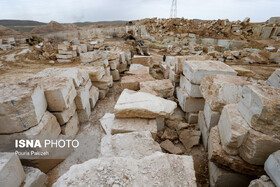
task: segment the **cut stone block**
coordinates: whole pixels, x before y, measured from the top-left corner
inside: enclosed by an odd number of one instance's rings
[[[248,187],[249,183],[250,183],[250,179],[248,176],[237,173],[217,167],[213,162],[209,162],[209,170],[210,186],[213,187],[226,187],[224,186],[231,187]]]
[[[137,75],[125,76],[121,78],[121,87],[122,89],[126,89],[135,90],[135,91],[140,89],[140,82],[150,81],[154,81],[155,79],[149,74],[141,74]]]
[[[161,152],[161,149],[159,145],[152,137],[151,133],[148,131],[145,131],[141,132],[134,132],[121,134],[109,135],[104,136],[101,141],[101,145],[100,152],[101,152],[100,157],[124,157],[128,158],[130,157],[136,159],[140,159],[145,157],[151,155],[156,152]]]
[[[89,92],[89,100],[91,108],[92,109],[94,108],[96,104],[99,99],[99,89],[93,86],[92,86]]]
[[[276,187],[274,183],[272,182],[268,176],[264,175],[262,176],[258,179],[256,179],[250,182],[249,186],[247,187]]]
[[[167,154],[157,152],[150,156],[147,156],[141,159],[125,158],[119,157],[92,159],[82,164],[72,166],[69,171],[59,178],[53,187],[68,186],[89,186],[93,184],[96,186],[114,185],[125,186],[143,186],[144,183],[147,186],[185,186],[196,187],[196,180],[192,156],[183,156]]]
[[[168,152],[172,154],[183,154],[183,152],[180,148],[175,146],[170,140],[166,140],[160,144],[161,148],[162,148]]]
[[[208,141],[210,132],[207,127],[206,124],[205,120],[204,113],[203,111],[200,111],[198,117],[198,125],[200,129],[202,135],[202,139],[203,145],[205,150],[207,151],[208,147]]]
[[[246,139],[239,149],[239,153],[242,158],[249,163],[256,165],[264,165],[265,162],[269,155],[276,151],[280,149],[280,140],[271,136],[261,133],[252,129],[251,129],[248,134]]]
[[[157,131],[157,123],[155,119],[147,119],[133,118],[117,119],[114,114],[106,113],[100,120],[102,127],[107,135],[113,134],[123,133],[134,132],[149,131],[155,138]]]
[[[153,65],[153,61],[151,56],[142,56],[134,55],[132,59],[133,64],[140,64],[145,66],[152,67]]]
[[[169,79],[165,79],[161,80],[149,81],[144,82],[140,82],[140,92],[144,92],[149,93],[155,95],[159,97],[167,98],[171,98],[173,96],[174,92],[174,87],[172,83]]]
[[[161,71],[162,72],[165,79],[169,79],[170,68],[166,65],[164,64],[162,64],[160,65]]]
[[[185,89],[191,97],[197,97],[199,98],[204,96],[201,93],[200,89],[200,85],[196,85],[191,83],[184,75],[180,75],[180,87]]]
[[[184,61],[186,60],[191,61],[198,61],[209,60],[210,58],[210,56],[176,56],[175,63],[175,70],[176,74],[182,74],[183,72]]]
[[[31,85],[27,83],[20,83],[16,84],[0,84],[0,134],[6,134],[20,132],[28,129],[38,124],[45,112],[47,107],[47,103],[45,97],[43,89],[39,86],[35,85]]]
[[[238,110],[238,104],[230,104],[225,106],[222,112],[218,125],[219,132],[222,145],[224,150],[229,154],[233,155],[237,155],[238,153],[238,149],[243,143],[249,132],[250,128],[247,123],[243,118]]]
[[[200,137],[201,135],[201,131],[193,130],[189,130],[185,129],[183,130],[182,130],[178,132],[180,141],[181,141],[186,149],[189,149],[193,147],[194,146],[199,144]]]
[[[203,110],[205,102],[206,101],[202,98],[194,98],[189,96],[187,91],[185,89],[178,87],[177,86],[176,91],[177,97],[179,101],[179,104],[181,108],[184,112],[197,112],[201,110]]]
[[[105,74],[105,70],[104,67],[96,66],[80,66],[79,68],[85,71],[89,74],[89,77],[92,82],[96,82],[100,81]]]
[[[274,183],[275,183],[276,186],[280,186],[280,155],[280,150],[276,152],[275,152],[269,156],[265,163],[265,167],[264,167],[266,172]]]
[[[204,108],[204,113],[206,125],[209,130],[213,127],[217,125],[218,125],[218,124],[220,117],[220,112],[217,112],[212,110],[206,100]]]
[[[174,83],[179,83],[180,81],[180,75],[176,74],[173,69],[170,69],[169,72],[169,79]]]
[[[184,64],[184,70],[183,72],[185,76],[191,83],[199,85],[203,79],[204,77],[215,74],[224,74],[233,75],[233,76],[237,75],[237,72],[236,72],[229,66],[222,62],[218,61],[185,61]]]
[[[200,89],[203,96],[213,111],[221,112],[224,106],[228,104],[234,104],[239,102],[242,90],[242,89],[245,85],[249,85],[253,83],[249,82],[248,82],[246,77],[233,76],[229,75],[211,75],[207,77],[201,82]]]
[[[73,61],[70,59],[57,59],[57,62],[60,63],[71,63]]]
[[[280,88],[271,87],[269,86],[261,86],[251,85],[249,86],[245,86],[242,90],[241,99],[239,103],[239,111],[243,117],[252,128],[258,131],[268,135],[273,136],[280,138],[280,114],[279,110],[280,102]]]
[[[119,60],[111,60],[110,62],[109,60],[109,65],[111,70],[113,70],[117,69],[117,68],[120,64]]]
[[[75,112],[75,113],[72,117],[65,125],[61,127],[61,133],[64,135],[74,138],[77,134],[79,130],[79,121],[77,112]]]
[[[77,110],[81,110],[85,109],[88,104],[89,106],[89,101],[90,89],[92,85],[91,81],[87,81],[86,85],[82,86],[80,86],[77,90],[77,95],[75,99],[75,102]]]
[[[89,101],[88,103],[85,108],[86,109],[81,110],[77,110],[79,121],[80,123],[84,123],[89,121],[91,113],[91,109]]]
[[[267,81],[268,84],[275,87],[280,88],[280,69],[276,69],[272,75],[271,75]]]
[[[108,88],[113,86],[113,77],[110,75],[105,75],[100,81],[96,82],[92,82],[92,85],[100,89],[106,90]]]
[[[31,167],[24,167],[24,171],[26,174],[26,180],[25,178],[23,185],[22,183],[22,187],[46,187],[48,183],[48,176],[39,170],[39,169]]]
[[[208,141],[208,160],[214,163],[219,167],[227,169],[230,169],[238,173],[244,174],[246,175],[259,176],[265,173],[262,166],[259,166],[251,164],[245,161],[238,156],[230,155],[225,152],[222,147],[220,139],[219,131],[217,126],[216,126],[211,129],[210,134]]]
[[[121,118],[136,117],[145,118],[167,118],[171,116],[175,109],[176,109],[177,105],[175,102],[158,97],[151,94],[146,93],[142,92],[136,92],[131,90],[125,89],[121,94],[114,108],[114,112],[116,116],[116,117]]]
[[[96,61],[102,58],[101,53],[97,51],[91,51],[93,52],[80,53],[80,59],[82,63],[88,63]]]
[[[120,74],[118,70],[114,70],[109,72],[111,73],[111,74],[113,78],[113,81],[117,81],[120,80]]]
[[[59,44],[58,45],[58,50],[61,50],[68,51],[68,48],[70,51],[70,46],[63,43]]]
[[[149,66],[145,66],[140,64],[131,64],[129,70],[130,71],[134,71],[138,70],[139,71],[143,70],[144,71],[148,74],[149,74]]]
[[[119,55],[119,59],[121,63],[126,63],[125,54],[124,52],[120,52]]]
[[[105,75],[107,76],[111,76],[111,74],[110,67],[106,67],[105,70]]]
[[[76,111],[76,106],[75,102],[72,102],[72,103],[69,108],[69,109],[66,110],[62,112],[53,112],[53,115],[57,118],[57,122],[58,121],[60,125],[62,125],[68,122],[71,117],[73,116]]]
[[[198,113],[186,113],[185,116],[185,118],[189,124],[197,124],[198,120]]]
[[[23,168],[19,159],[17,155],[14,153],[0,152],[0,186],[3,187],[15,187],[20,186],[23,181],[24,181],[26,176],[24,172]]]
[[[72,53],[69,55],[56,54],[56,58],[61,59],[71,59],[73,57],[72,54]]]
[[[99,99],[104,99],[109,91],[111,89],[108,88],[104,90],[99,89]]]

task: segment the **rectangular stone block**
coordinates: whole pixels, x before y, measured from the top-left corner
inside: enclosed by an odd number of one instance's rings
[[[79,121],[77,112],[75,112],[73,116],[71,118],[65,125],[61,127],[61,133],[66,136],[71,138],[75,138],[78,133],[79,129]]]
[[[160,65],[161,71],[162,72],[165,79],[169,79],[169,73],[170,69],[167,65],[163,64]]]
[[[110,69],[113,70],[117,69],[120,64],[119,60],[110,60],[109,63]]]
[[[279,150],[270,155],[266,161],[264,167],[266,172],[271,179],[274,183],[276,186],[280,186],[280,150]]]
[[[80,66],[79,68],[86,71],[89,75],[90,80],[93,82],[97,81],[97,82],[101,80],[105,74],[105,71],[104,67],[96,66]]]
[[[81,110],[85,109],[88,104],[89,106],[90,90],[90,89],[92,85],[91,81],[87,81],[86,85],[82,86],[80,86],[77,90],[77,95],[75,99],[76,108],[79,110]]]
[[[76,106],[75,102],[72,102],[72,103],[69,108],[62,112],[53,112],[53,115],[57,118],[57,122],[58,121],[60,125],[62,125],[68,122],[71,117],[73,116],[76,111]]]
[[[187,123],[192,124],[197,124],[198,120],[198,113],[187,112],[185,115],[185,119],[187,120]]]
[[[96,104],[99,99],[99,89],[93,86],[92,86],[89,93],[89,100],[91,108],[92,109],[94,108]]]
[[[174,70],[172,69],[170,69],[169,72],[169,79],[174,83],[179,83],[180,81],[180,75],[176,74]]]
[[[72,54],[72,53],[68,55],[64,54],[66,55],[58,54],[56,54],[56,58],[59,59],[71,59],[73,57]]]
[[[99,89],[99,99],[104,99],[109,91],[111,89],[108,88],[104,90]]]
[[[118,70],[112,70],[114,71],[110,71],[111,76],[112,74],[113,80],[113,81],[117,81],[120,80],[120,74]]]
[[[206,125],[205,120],[204,114],[203,111],[200,111],[198,115],[198,125],[202,134],[202,140],[205,151],[207,151],[208,147],[208,141],[210,132]]]
[[[196,85],[191,83],[185,76],[181,74],[180,77],[180,87],[185,89],[191,97],[195,97],[200,98],[204,96],[201,93],[200,89],[200,85]]]
[[[108,88],[113,86],[113,77],[110,75],[105,75],[100,81],[96,82],[92,82],[92,85],[102,90],[106,90]]]
[[[125,76],[121,78],[121,86],[122,90],[127,89],[131,90],[135,90],[135,91],[140,89],[140,82],[150,81],[154,81],[155,79],[149,74],[141,74],[137,75]]]
[[[204,113],[206,125],[209,130],[213,127],[218,125],[218,124],[220,117],[220,112],[215,111],[211,110],[211,109],[208,103],[207,102],[206,100],[204,108]]]
[[[119,55],[119,59],[121,63],[126,63],[125,53],[124,52],[120,52]]]
[[[82,53],[87,53],[87,44],[80,44],[78,45],[77,46],[77,51],[79,54]]]
[[[206,101],[202,98],[196,98],[190,97],[186,90],[182,88],[178,87],[177,86],[176,91],[177,96],[179,103],[179,104],[181,108],[184,112],[197,112],[201,110],[203,110],[205,102]]]
[[[251,85],[243,87],[241,95],[241,99],[239,103],[239,111],[243,117],[251,127],[257,131],[261,132],[270,136],[280,138],[280,114],[279,110],[280,102],[280,88],[277,88],[269,86],[264,86]]]
[[[218,127],[222,145],[224,150],[229,154],[233,155],[237,155],[239,147],[242,145],[249,132],[250,128],[247,123],[243,118],[238,110],[238,104],[230,104],[225,106],[222,112],[220,119],[218,123]]]
[[[149,66],[145,66],[140,64],[131,64],[129,70],[130,71],[137,71],[135,70],[140,71],[144,70],[142,71],[148,74],[149,72]]]
[[[40,121],[46,110],[47,106],[46,97],[45,99],[44,90],[40,86],[36,85],[31,85],[25,82],[26,83],[10,84],[0,84],[0,134],[6,134],[20,132],[28,129],[38,124]]]
[[[152,57],[150,56],[142,56],[134,55],[132,59],[133,64],[140,64],[146,66],[152,67],[153,66],[152,62],[153,63]]]
[[[68,51],[68,49],[70,49],[69,45],[67,45],[63,43],[59,44],[58,45],[58,50],[61,50]]]
[[[144,82],[140,82],[140,91],[143,92],[150,93],[159,97],[168,98],[169,98],[173,97],[174,91],[174,87],[172,83],[169,79],[164,79],[162,80],[148,81]]]
[[[57,52],[61,55],[72,55],[72,53],[73,51],[57,50],[59,51]],[[60,58],[58,56],[55,57]]]
[[[60,63],[71,63],[73,61],[70,59],[57,59],[57,62]]]
[[[5,187],[14,187],[21,186],[21,183],[25,180],[26,176],[24,172],[23,168],[19,159],[17,155],[14,153],[0,152],[0,186]]]
[[[89,101],[88,103],[85,108],[86,109],[78,110],[77,110],[79,122],[82,123],[88,122],[90,118],[91,113],[91,109]]]
[[[191,83],[200,85],[204,77],[215,74],[224,74],[233,75],[233,76],[237,75],[237,72],[236,72],[229,66],[222,62],[218,61],[185,61],[184,65],[184,69],[183,73],[184,75]]]
[[[93,52],[80,53],[80,59],[82,63],[88,63],[96,61],[100,59],[101,59],[101,53],[97,51],[91,51]]]

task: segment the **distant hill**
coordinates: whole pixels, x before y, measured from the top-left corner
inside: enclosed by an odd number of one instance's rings
[[[129,21],[125,21],[118,20],[114,21],[106,21],[90,22],[76,22],[72,24],[74,24],[81,27],[84,26],[101,24],[104,25],[110,25],[114,24],[121,25],[126,23]]]
[[[28,20],[0,20],[0,25],[7,26],[5,27],[18,26],[35,26],[46,25],[46,23],[36,21]]]

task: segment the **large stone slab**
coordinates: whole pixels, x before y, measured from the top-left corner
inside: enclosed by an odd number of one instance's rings
[[[93,62],[99,59],[101,59],[102,56],[101,55],[99,51],[90,51],[92,52],[80,53],[80,59],[82,63],[88,63]]]
[[[210,186],[213,187],[223,187],[227,186],[228,187],[248,187],[249,183],[250,183],[250,179],[248,176],[244,175],[231,171],[220,168],[213,163],[214,162],[209,162],[209,170]]]
[[[23,168],[19,159],[17,155],[14,153],[0,152],[0,186],[3,187],[15,187],[20,186],[23,181],[25,180],[26,176],[24,172]]]
[[[269,156],[265,163],[265,167],[264,167],[266,172],[274,183],[275,183],[276,186],[280,186],[280,150],[276,152],[275,152]]]
[[[196,84],[200,84],[204,77],[215,74],[224,74],[233,75],[233,76],[237,75],[237,72],[236,72],[229,66],[222,62],[218,61],[185,61],[184,64],[184,70],[183,72],[185,76],[191,83]]]
[[[239,149],[239,153],[242,158],[249,163],[256,165],[264,165],[265,162],[269,155],[276,151],[280,149],[280,140],[276,138],[273,138],[273,136],[266,135],[255,130],[251,129],[248,134],[246,139]]]
[[[100,89],[105,90],[108,88],[112,87],[113,85],[113,77],[110,75],[105,75],[100,81],[96,82],[92,82],[92,85]]]
[[[75,99],[75,102],[77,110],[81,110],[85,109],[88,104],[89,106],[90,90],[91,86],[92,88],[92,84],[90,80],[89,79],[85,85],[81,85],[77,90],[77,95]]]
[[[239,111],[243,117],[252,128],[265,134],[279,138],[280,138],[280,114],[279,110],[280,102],[280,88],[271,87],[269,86],[261,86],[252,85],[246,86],[242,89],[241,99],[239,103]]]
[[[233,155],[237,155],[239,147],[242,145],[249,132],[250,128],[246,121],[243,118],[240,113],[238,109],[238,104],[230,104],[225,106],[222,112],[218,125],[219,132],[222,145],[224,150],[229,154]]]
[[[89,75],[90,80],[93,82],[100,81],[105,74],[105,71],[104,67],[98,66],[80,66],[79,68],[86,71]]]
[[[79,120],[77,112],[75,112],[73,116],[71,118],[65,125],[61,127],[61,132],[62,134],[67,136],[68,137],[75,138],[79,130]]]
[[[161,152],[161,149],[158,143],[154,141],[153,137],[149,131],[144,131],[142,132],[134,132],[121,134],[109,135],[104,136],[101,141],[100,156],[101,157],[124,157],[128,158],[129,157],[137,159],[140,159],[146,156],[152,155],[154,153],[158,151]]]
[[[114,108],[114,112],[117,118],[127,118],[131,117],[150,118],[167,118],[171,116],[177,106],[175,102],[158,97],[148,93],[140,92],[136,92],[131,90],[125,89],[121,94]]]
[[[209,60],[210,58],[210,56],[176,56],[175,63],[175,70],[176,74],[182,74],[183,72],[184,62],[185,60],[192,61],[198,61]]]
[[[230,169],[239,173],[247,175],[258,176],[264,174],[264,171],[262,166],[257,166],[249,163],[240,158],[239,156],[235,155],[236,156],[227,154],[223,149],[220,139],[220,137],[218,127],[216,126],[211,129],[210,134],[208,141],[208,159],[219,167],[227,169]]]
[[[201,82],[200,89],[203,96],[209,105],[212,110],[216,111],[221,112],[224,106],[228,104],[232,104],[237,103],[240,101],[240,97],[242,90],[242,89],[245,85],[249,85],[253,83],[248,82],[246,77],[240,77],[228,75],[212,75],[207,77]]]
[[[168,98],[169,98],[173,97],[174,91],[174,87],[172,83],[169,79],[164,79],[162,80],[148,81],[144,82],[140,82],[140,92],[143,92],[150,93],[159,97]]]
[[[39,169],[31,167],[24,167],[24,171],[26,174],[26,180],[25,178],[23,185],[22,183],[22,187],[46,187],[48,183],[48,176],[39,170]]]
[[[181,74],[180,77],[180,87],[185,89],[191,97],[197,97],[199,98],[204,96],[201,93],[200,89],[200,85],[196,85],[191,83],[185,76]]]
[[[122,89],[126,89],[135,90],[135,91],[140,89],[140,83],[143,82],[150,81],[154,81],[155,79],[149,74],[139,74],[137,75],[125,76],[121,78],[121,87]]]
[[[119,119],[115,118],[115,115],[110,113],[106,113],[100,120],[102,127],[107,135],[122,133],[134,132],[149,131],[155,138],[157,131],[157,123],[155,119],[149,119],[133,118],[129,118]]]
[[[205,120],[204,113],[203,111],[200,111],[198,117],[198,125],[200,129],[202,135],[202,139],[203,145],[205,150],[207,151],[208,147],[208,142],[210,131],[207,127],[206,124]]]
[[[192,157],[188,156],[182,156],[166,154],[158,152],[150,156],[145,157],[141,159],[125,158],[121,157],[105,158],[93,159],[83,163],[83,164],[72,166],[69,171],[59,178],[53,186],[55,187],[62,186],[92,186],[90,185],[99,186],[143,186],[144,183],[147,186],[185,186],[196,187],[196,180]]]
[[[148,74],[149,74],[149,66],[145,66],[140,64],[131,64],[129,70],[131,72],[135,72],[133,71],[138,72],[144,72]]]
[[[58,121],[60,125],[62,125],[68,122],[71,117],[73,116],[76,111],[76,106],[75,102],[72,102],[72,103],[68,109],[62,112],[53,112],[53,115],[57,118],[57,122]]]
[[[280,88],[280,69],[276,69],[272,75],[268,78],[267,83],[270,85],[275,87]]]
[[[0,134],[6,134],[20,132],[28,129],[38,124],[45,112],[47,107],[47,103],[45,97],[43,89],[39,86],[35,85],[31,85],[27,83],[21,83],[17,84],[0,84]]]
[[[96,104],[99,99],[99,89],[96,87],[92,86],[90,89],[89,94],[89,100],[91,108],[92,109],[94,108]]]
[[[135,64],[140,64],[144,66],[149,66],[147,67],[152,66],[153,66],[153,61],[151,56],[142,56],[134,55],[132,59],[132,63]]]
[[[210,106],[207,102],[206,100],[204,108],[204,113],[206,125],[209,130],[213,127],[217,125],[218,125],[218,124],[220,117],[220,112],[214,111],[210,108]]]
[[[178,87],[176,89],[176,93],[179,103],[179,104],[181,108],[184,112],[197,112],[201,110],[203,110],[205,104],[205,100],[202,98],[196,98],[190,97],[188,93],[185,89]]]

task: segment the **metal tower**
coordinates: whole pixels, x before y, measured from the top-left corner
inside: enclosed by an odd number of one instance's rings
[[[177,16],[177,0],[172,0],[172,4],[170,14],[170,18],[176,18]]]

